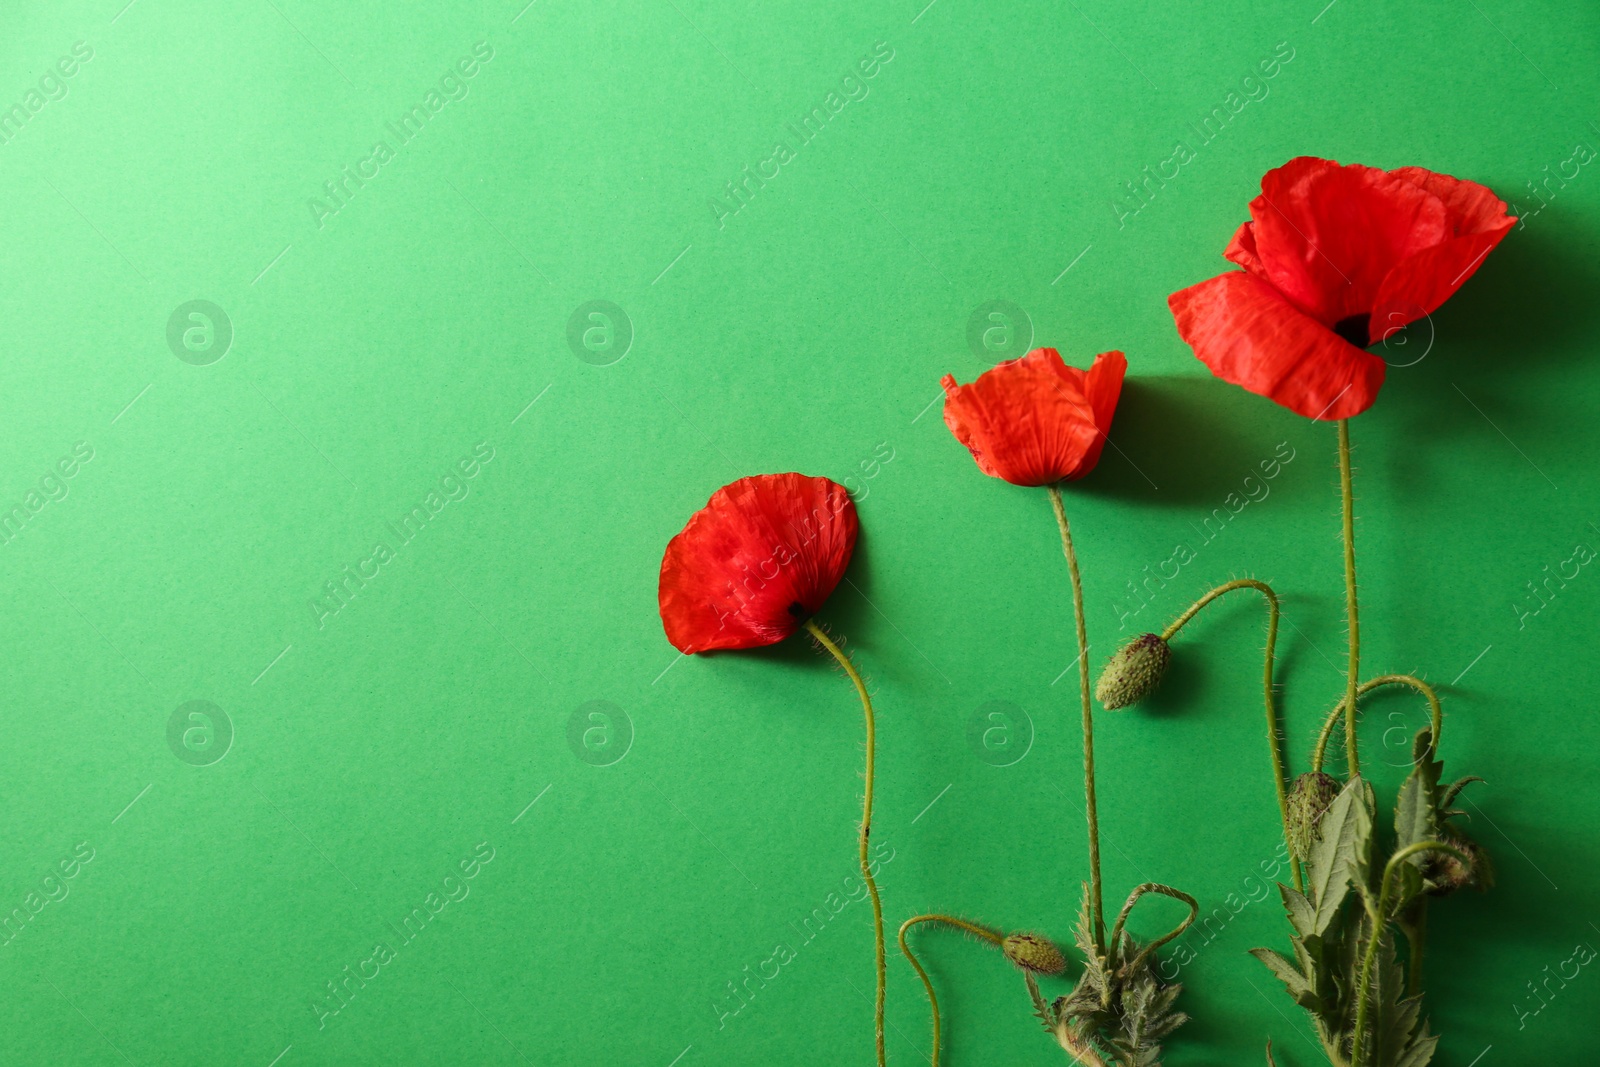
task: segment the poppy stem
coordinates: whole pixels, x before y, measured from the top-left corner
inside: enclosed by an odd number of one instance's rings
[[[1265,649],[1263,686],[1269,748],[1273,766],[1275,787],[1285,839],[1289,839],[1290,829],[1287,797],[1288,781],[1283,750],[1283,733],[1275,705],[1273,677],[1275,648],[1280,618],[1280,607],[1277,595],[1267,583],[1252,579],[1238,579],[1219,586],[1206,593],[1161,633],[1162,640],[1170,642],[1191,619],[1210,602],[1232,591],[1243,588],[1255,589],[1265,598],[1268,609],[1268,625]],[[1291,863],[1292,876],[1296,890],[1304,888],[1299,864]]]
[[[898,945],[923,982],[929,1000],[932,1019],[932,1040],[931,1067],[938,1067],[941,1048],[941,1026],[937,996],[930,978],[907,943],[907,932],[915,925],[928,922],[945,924],[957,928],[997,946],[1003,945],[1003,938],[997,933],[978,925],[949,915],[930,913],[915,916],[905,921],[898,930]]]
[[[869,859],[869,842],[873,804],[875,751],[875,721],[873,708],[865,683],[847,653],[812,620],[808,619],[803,626],[816,641],[834,657],[855,686],[864,709],[866,738],[863,815],[859,835],[859,865],[869,891],[874,920],[876,974],[875,1031],[876,1054],[879,1067],[883,1067],[886,1061],[884,1023],[886,988],[886,967],[882,904]]]
[[[1087,641],[1081,579],[1069,525],[1058,484],[1047,486],[1060,531],[1063,548],[1070,574],[1078,649],[1078,668],[1081,698],[1086,808],[1091,889],[1091,908],[1096,948],[1103,957],[1106,950],[1102,898],[1098,823],[1096,798],[1092,708],[1087,670]]]
[[[1372,690],[1385,685],[1402,685],[1411,688],[1423,696],[1429,702],[1431,747],[1437,750],[1442,726],[1442,708],[1437,694],[1429,684],[1411,675],[1392,674],[1376,677],[1361,684],[1357,691],[1358,697],[1364,696]],[[1344,714],[1345,706],[1342,702],[1327,717],[1318,738],[1313,757],[1313,770],[1320,772],[1323,767],[1326,749],[1335,725]]]
[[[1338,424],[1338,446],[1341,486],[1347,617],[1348,621],[1348,659],[1346,696],[1344,704],[1348,775],[1352,779],[1360,775],[1357,741],[1357,693],[1359,670],[1359,626],[1355,558],[1352,474],[1348,419],[1339,419]]]

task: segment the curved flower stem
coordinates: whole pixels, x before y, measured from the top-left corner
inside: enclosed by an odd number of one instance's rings
[[[996,932],[955,917],[936,913],[929,913],[915,916],[905,921],[899,929],[897,939],[900,948],[924,984],[929,1001],[932,1020],[932,1040],[931,1067],[938,1067],[941,1048],[941,1026],[938,1002],[934,987],[930,978],[912,951],[907,941],[907,934],[910,928],[920,923],[929,922],[941,923],[955,927],[998,946],[1002,945],[1004,939]]]
[[[1140,898],[1147,893],[1154,893],[1172,898],[1186,904],[1189,908],[1189,915],[1171,931],[1146,945],[1125,968],[1128,974],[1136,973],[1143,962],[1160,947],[1183,933],[1192,923],[1198,915],[1198,904],[1193,897],[1172,887],[1158,883],[1148,882],[1134,888],[1115,921],[1111,936],[1111,944],[1114,950],[1118,946],[1120,936],[1129,915]]]
[[[1366,947],[1360,970],[1357,994],[1356,1015],[1351,1060],[1352,1067],[1362,1067],[1362,1055],[1368,1012],[1368,1003],[1372,972],[1378,949],[1388,918],[1388,905],[1393,876],[1400,865],[1414,855],[1425,851],[1444,852],[1464,862],[1471,862],[1462,852],[1450,845],[1437,841],[1421,841],[1409,845],[1396,852],[1385,865],[1376,912],[1368,912],[1373,928]]]
[[[1357,690],[1357,697],[1362,696],[1380,686],[1394,684],[1410,687],[1425,697],[1430,704],[1430,719],[1431,747],[1437,751],[1442,725],[1442,708],[1436,692],[1429,684],[1413,676],[1400,674],[1381,675],[1361,684]],[[1325,752],[1335,725],[1342,717],[1346,717],[1346,705],[1342,700],[1328,716],[1321,731],[1313,756],[1313,770],[1320,772],[1324,766]]]
[[[1349,657],[1348,661],[1345,712],[1348,775],[1351,779],[1360,775],[1356,732],[1357,679],[1359,675],[1359,628],[1355,560],[1352,473],[1348,419],[1339,419],[1338,424],[1338,447],[1341,487]]]
[[[1288,781],[1283,751],[1283,733],[1275,706],[1273,676],[1275,647],[1280,617],[1280,607],[1278,597],[1268,584],[1254,579],[1238,579],[1219,586],[1206,593],[1172,623],[1161,635],[1163,641],[1170,641],[1195,615],[1212,601],[1232,591],[1243,588],[1255,589],[1265,598],[1269,613],[1264,665],[1263,687],[1269,746],[1274,772],[1274,784],[1286,841],[1289,833],[1289,821],[1287,797]],[[1296,890],[1304,887],[1299,864],[1291,864],[1291,871]]]
[[[886,1062],[884,1023],[886,988],[886,962],[881,899],[869,862],[869,842],[873,804],[875,751],[875,719],[872,705],[865,683],[849,657],[812,619],[804,623],[805,628],[816,641],[834,657],[855,686],[864,709],[866,738],[863,815],[859,835],[859,861],[862,874],[869,891],[873,911],[876,961],[875,1034],[877,1064],[882,1067]]]
[[[1103,911],[1093,741],[1093,721],[1089,679],[1087,673],[1087,641],[1081,578],[1069,525],[1058,484],[1051,484],[1048,488],[1070,574],[1078,649],[1078,670],[1080,685],[1088,842],[1091,888],[1091,906],[1096,947],[1103,957],[1106,947]]]

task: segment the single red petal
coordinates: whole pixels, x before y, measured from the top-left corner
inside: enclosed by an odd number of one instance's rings
[[[668,640],[685,654],[771,645],[788,637],[827,600],[849,564],[860,524],[848,491],[830,479],[785,473],[743,478],[716,491],[667,546],[660,572],[659,607]]]
[[[1436,310],[1469,278],[1516,223],[1506,203],[1482,185],[1410,166],[1391,172],[1436,196],[1446,207],[1453,237],[1404,259],[1388,272],[1376,295],[1370,326],[1372,339],[1379,341],[1403,326]]]
[[[1390,171],[1392,176],[1411,182],[1441,200],[1445,206],[1453,236],[1460,236],[1483,233],[1502,228],[1508,214],[1508,205],[1488,188],[1478,183],[1431,171],[1421,167],[1409,166]]]
[[[1401,261],[1451,237],[1445,202],[1415,183],[1373,167],[1346,165],[1313,157],[1298,157],[1264,175],[1261,194],[1250,203],[1256,252],[1272,285],[1306,314],[1327,326],[1373,310],[1379,288],[1389,271]]]
[[[1066,367],[1055,349],[1037,349],[1020,358],[997,365],[966,386],[958,386],[949,375],[942,380],[947,396],[943,416],[954,437],[969,449],[982,472],[1018,485],[1035,486],[1057,483],[1075,470],[1098,436],[1094,410],[1085,396],[1081,382],[1082,371]]]
[[[1093,412],[1097,433],[1094,441],[1072,472],[1067,475],[1068,480],[1075,480],[1089,474],[1097,464],[1108,436],[1120,394],[1127,367],[1126,357],[1120,350],[1097,354],[1085,377],[1084,392]]]
[[[1267,271],[1258,254],[1252,222],[1245,222],[1238,229],[1224,252],[1224,258],[1239,265],[1249,272],[1265,281],[1270,281]]]
[[[1335,420],[1357,415],[1373,403],[1384,380],[1387,364],[1379,357],[1355,347],[1298,310],[1271,286],[1243,272],[1230,272],[1170,295],[1169,302],[1181,336],[1216,376],[1271,399],[1297,413],[1313,419]]]

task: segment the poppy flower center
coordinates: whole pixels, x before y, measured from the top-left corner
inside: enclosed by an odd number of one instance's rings
[[[804,620],[809,614],[804,606],[798,601],[794,601],[788,606],[787,610],[790,615],[797,620]]]
[[[1334,324],[1333,331],[1340,337],[1356,347],[1365,349],[1372,343],[1369,335],[1370,313],[1362,313],[1348,316]]]

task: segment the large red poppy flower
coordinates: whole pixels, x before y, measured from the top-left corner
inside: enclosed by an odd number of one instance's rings
[[[791,635],[822,606],[845,572],[860,528],[855,507],[846,489],[829,479],[784,472],[743,478],[719,489],[668,544],[660,570],[659,609],[669,641],[684,654],[772,645]]]
[[[1300,156],[1262,177],[1262,194],[1249,203],[1251,220],[1240,227],[1223,255],[1243,268],[1174,293],[1168,299],[1181,336],[1218,377],[1265,396],[1305,417],[1335,420],[1359,414],[1372,404],[1385,378],[1386,362],[1363,349],[1437,309],[1473,272],[1516,222],[1504,202],[1483,186],[1412,166],[1391,171]]]
[[[1080,478],[1090,472],[1098,461],[1116,408],[1127,363],[1120,350],[1098,354],[1088,372],[1066,365],[1055,348],[1041,348],[990,369],[969,385],[959,386],[949,374],[941,379],[946,395],[944,419],[954,436],[969,449],[982,472],[1022,486],[1038,486]]]

